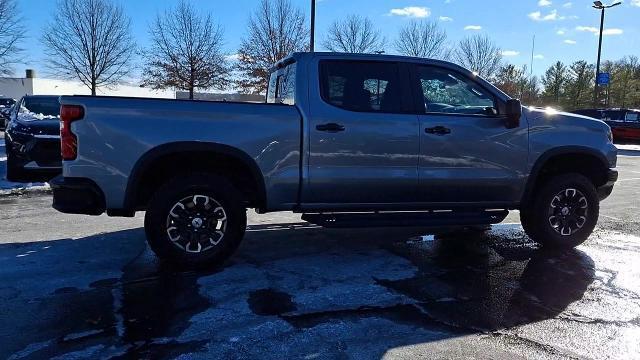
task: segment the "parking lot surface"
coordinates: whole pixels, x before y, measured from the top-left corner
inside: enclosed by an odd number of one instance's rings
[[[131,219],[63,215],[50,208],[50,194],[37,192],[0,197],[0,358],[217,358],[355,358],[465,358],[490,359],[537,358],[640,358],[640,209],[640,150],[622,150],[619,159],[620,180],[611,198],[602,203],[600,224],[590,239],[576,250],[556,253],[540,249],[523,234],[515,213],[486,233],[462,233],[434,237],[425,229],[371,229],[341,230],[321,229],[301,221],[298,215],[288,213],[259,216],[250,211],[248,233],[238,252],[225,267],[209,272],[178,271],[158,261],[145,243],[141,214]]]

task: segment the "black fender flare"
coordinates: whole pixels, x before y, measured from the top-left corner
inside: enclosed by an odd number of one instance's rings
[[[609,169],[609,164],[605,155],[598,151],[592,148],[584,146],[568,145],[553,148],[546,151],[538,157],[529,175],[521,201],[521,205],[527,203],[530,199],[536,186],[541,171],[549,160],[555,156],[566,155],[585,155],[592,156],[600,160],[604,169]]]
[[[258,199],[260,207],[266,207],[266,193],[265,182],[261,171],[254,159],[250,157],[247,153],[237,148],[227,145],[210,142],[184,141],[163,144],[149,150],[140,157],[132,168],[127,184],[124,201],[124,209],[129,210],[135,210],[137,201],[139,194],[139,187],[146,171],[159,159],[164,156],[176,153],[203,152],[209,152],[228,156],[236,159],[246,165],[250,170],[258,187]]]

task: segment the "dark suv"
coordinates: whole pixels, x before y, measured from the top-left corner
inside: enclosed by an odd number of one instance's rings
[[[60,106],[58,96],[24,96],[13,108],[10,114],[10,120],[7,126],[5,137],[7,160],[7,170],[6,179],[12,181],[38,181],[53,177],[61,172],[61,166],[59,116]]]

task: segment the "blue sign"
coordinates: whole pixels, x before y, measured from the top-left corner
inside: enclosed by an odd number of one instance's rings
[[[597,79],[597,83],[600,85],[608,85],[610,82],[610,74],[608,73],[599,73]]]

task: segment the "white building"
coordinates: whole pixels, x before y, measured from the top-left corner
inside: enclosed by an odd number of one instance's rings
[[[32,70],[27,70],[25,78],[0,78],[0,96],[9,97],[16,99],[20,99],[23,95],[91,95],[90,89],[78,81],[36,78]],[[174,91],[157,91],[150,89],[137,86],[127,85],[120,85],[113,88],[102,87],[97,90],[97,95],[108,96],[144,97],[159,98],[176,98]]]

